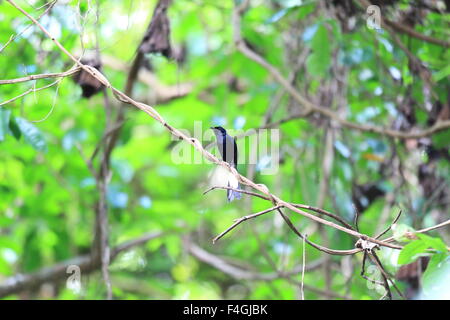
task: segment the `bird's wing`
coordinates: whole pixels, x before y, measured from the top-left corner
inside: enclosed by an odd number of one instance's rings
[[[225,139],[224,140],[226,145],[224,148],[225,151],[224,160],[225,161],[231,165],[231,166],[236,167],[237,161],[237,146],[235,141],[233,137],[227,135]]]
[[[233,138],[234,152],[234,167],[237,167],[238,153],[236,139],[236,137]]]

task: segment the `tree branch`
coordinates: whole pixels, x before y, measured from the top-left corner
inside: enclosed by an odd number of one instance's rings
[[[292,204],[283,200],[271,193],[265,185],[255,183],[249,179],[241,175],[233,168],[225,162],[221,161],[216,157],[204,149],[198,140],[183,133],[183,132],[167,123],[161,115],[152,107],[134,100],[119,90],[113,87],[105,77],[96,69],[83,64],[79,61],[37,21],[21,8],[12,0],[6,0],[31,20],[57,45],[59,49],[72,59],[75,63],[92,76],[100,81],[107,88],[111,90],[116,98],[121,101],[132,105],[146,113],[164,126],[166,130],[176,137],[185,141],[191,145],[207,159],[218,165],[222,166],[233,174],[237,178],[239,182],[256,190],[268,197],[275,206],[282,206],[303,216],[309,219],[341,231],[353,236],[379,245],[396,249],[401,249],[401,246],[391,244],[385,241],[381,241],[360,233],[354,230],[336,224],[299,209]],[[322,109],[306,101],[305,101],[307,108],[313,106]],[[239,22],[239,19],[236,20],[236,16],[239,16],[238,10],[235,10],[234,19]],[[325,109],[324,113],[333,112]]]
[[[68,277],[67,268],[72,265],[76,265],[80,268],[82,276],[97,270],[101,267],[101,262],[100,257],[95,258],[90,254],[79,256],[60,262],[50,267],[47,267],[33,273],[27,274],[18,274],[5,279],[0,285],[0,297],[4,297],[12,294],[16,294],[25,290],[29,290],[37,288],[43,284],[49,282],[56,283],[64,280]],[[166,234],[159,232],[154,232],[142,235],[142,236],[132,240],[124,242],[112,249],[110,253],[110,261],[112,261],[122,252],[137,246],[143,245],[149,241],[162,236]]]
[[[0,53],[13,41],[18,37],[28,30],[34,24],[30,24],[22,30],[22,31],[15,35],[12,35],[10,38],[2,48],[0,48]],[[39,8],[38,9],[42,8],[43,7],[48,6],[44,12],[36,19],[39,20],[51,10],[55,4],[56,4],[57,0],[54,0],[50,2]]]
[[[25,77],[19,78],[14,79],[0,80],[0,85],[8,84],[12,84],[30,81],[41,79],[52,78],[60,78],[70,76],[80,71],[80,67],[75,67],[67,71],[59,73],[38,74],[34,75],[30,75]]]
[[[316,270],[321,267],[324,259],[321,258],[306,265],[299,265],[294,267],[289,271],[282,272],[262,273],[240,268],[227,262],[226,260],[219,257],[208,252],[192,242],[187,241],[187,245],[186,246],[189,253],[200,261],[205,263],[226,274],[237,280],[260,281],[271,281],[279,279],[286,279],[291,282],[294,282],[291,277],[301,272],[304,267],[305,272],[310,272]],[[305,289],[320,295],[330,298],[349,299],[349,297],[340,295],[332,292],[328,292],[306,284],[303,285]]]
[[[295,115],[290,116],[286,119],[281,120],[280,124],[291,120],[306,117],[315,112],[319,113],[327,117],[348,128],[366,132],[370,132],[401,139],[405,139],[420,138],[428,136],[440,131],[450,128],[450,120],[436,122],[433,126],[426,129],[407,132],[399,131],[388,128],[385,128],[369,124],[360,124],[352,122],[342,118],[335,112],[328,108],[314,104],[302,96],[299,91],[295,89],[289,81],[283,77],[279,70],[269,63],[261,56],[247,47],[241,36],[240,25],[242,11],[236,8],[233,13],[233,17],[234,39],[236,47],[239,51],[252,60],[259,64],[267,70],[303,108],[301,112]]]
[[[442,46],[446,48],[450,47],[450,42],[443,40],[434,38],[420,33],[410,28],[403,24],[398,23],[390,20],[386,18],[380,17],[381,22],[381,26],[386,28],[386,25],[400,32],[408,35],[415,38],[431,43]],[[366,0],[358,0],[360,5],[365,8],[369,7],[372,3]]]

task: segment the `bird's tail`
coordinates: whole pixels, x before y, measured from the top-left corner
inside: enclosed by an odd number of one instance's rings
[[[227,190],[227,196],[228,202],[230,202],[236,199],[241,199],[242,195],[241,193],[234,190]],[[238,183],[237,189],[240,189],[240,187]]]

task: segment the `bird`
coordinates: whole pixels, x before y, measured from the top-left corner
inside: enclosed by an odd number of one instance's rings
[[[220,126],[211,127],[216,137],[217,145],[223,161],[227,162],[233,168],[237,169],[237,165],[238,153],[237,146],[236,142],[234,138],[227,134],[226,130]],[[220,174],[216,174],[220,180],[219,183],[231,188],[235,189],[239,189],[239,183],[236,177],[230,172],[227,169],[226,172],[219,169]],[[234,190],[227,189],[227,198],[228,202],[241,198],[241,193]]]

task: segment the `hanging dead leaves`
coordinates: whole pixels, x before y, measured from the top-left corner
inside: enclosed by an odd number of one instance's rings
[[[170,4],[171,0],[160,0],[157,5],[154,11],[152,19],[150,23],[140,46],[139,51],[144,54],[149,53],[159,53],[170,59],[172,54],[172,50],[170,40],[170,23],[167,14],[167,10]]]
[[[76,83],[79,84],[82,90],[82,97],[89,98],[102,90],[102,84],[99,80],[95,78],[85,70],[81,70],[75,74],[73,78]],[[84,64],[95,68],[101,72],[101,62],[94,58],[87,59],[82,59],[80,62]]]
[[[177,61],[183,61],[185,54],[185,48],[180,48],[180,50],[172,50],[170,38],[170,22],[167,14],[167,10],[172,0],[160,0],[154,10],[152,18],[144,37],[138,49],[141,54],[158,53],[169,59],[173,58]],[[87,71],[81,69],[73,78],[76,83],[79,84],[82,90],[82,97],[89,98],[101,91],[103,86],[100,81],[91,76]],[[101,72],[101,61],[95,58],[81,59],[82,63],[95,68]]]

